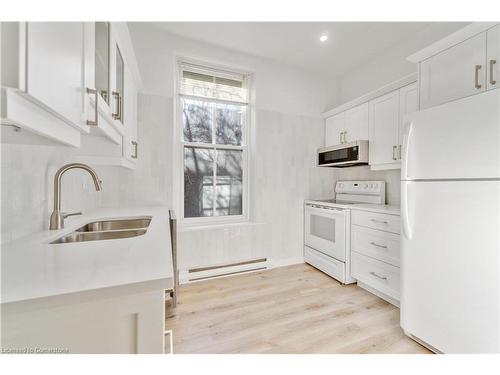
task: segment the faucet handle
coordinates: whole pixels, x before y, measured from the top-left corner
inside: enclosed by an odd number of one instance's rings
[[[82,215],[82,212],[66,213],[63,212],[62,215],[64,219],[70,216]]]

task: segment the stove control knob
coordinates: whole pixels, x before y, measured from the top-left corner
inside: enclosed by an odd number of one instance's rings
[[[364,184],[364,188],[368,188],[368,184]]]

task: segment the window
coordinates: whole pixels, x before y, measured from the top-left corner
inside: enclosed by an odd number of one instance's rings
[[[209,220],[222,219],[230,220],[246,216],[247,178],[247,151],[246,138],[248,115],[247,110],[248,86],[248,78],[244,75],[187,64],[180,64],[179,91],[179,100],[183,165],[183,219],[205,218]]]

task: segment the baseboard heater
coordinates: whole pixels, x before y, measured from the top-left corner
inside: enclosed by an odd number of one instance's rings
[[[205,280],[220,277],[233,275],[250,272],[267,269],[269,268],[268,262],[267,258],[260,258],[232,263],[217,265],[195,268],[188,269],[187,272],[181,275],[181,282],[191,282]]]

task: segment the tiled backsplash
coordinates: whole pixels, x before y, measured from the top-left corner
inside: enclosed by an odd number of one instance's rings
[[[89,175],[85,171],[75,170],[68,171],[63,177],[61,205],[65,212],[83,211],[99,207],[107,207],[147,205],[170,205],[172,200],[171,183],[171,147],[172,131],[171,127],[173,103],[171,98],[148,95],[139,95],[139,114],[138,135],[140,142],[140,157],[137,170],[133,171],[118,167],[90,165],[96,170],[103,182],[103,191],[96,192]],[[2,243],[7,242],[44,229],[48,227],[48,220],[52,209],[53,189],[53,177],[58,168],[69,162],[86,161],[78,157],[78,149],[60,146],[50,146],[2,144],[1,159],[2,194],[1,198],[2,208]]]

